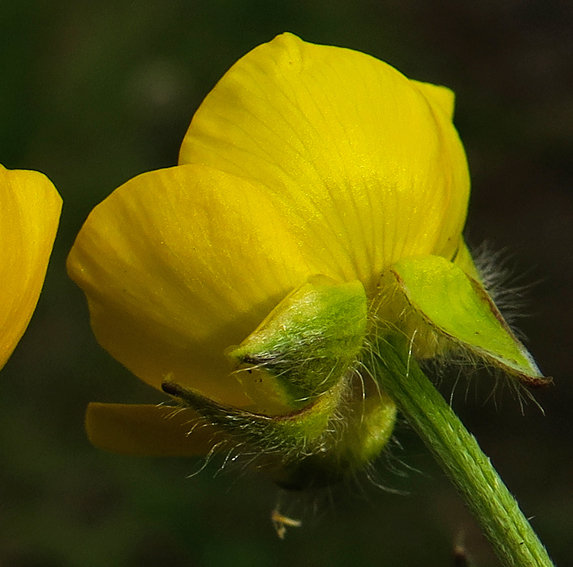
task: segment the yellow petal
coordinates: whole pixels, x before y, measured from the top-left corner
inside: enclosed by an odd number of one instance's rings
[[[0,369],[5,364],[26,329],[39,297],[44,280],[59,221],[62,201],[54,186],[43,174],[34,171],[8,170],[0,165],[0,279],[2,283],[2,294],[0,302]]]
[[[201,456],[206,455],[224,440],[220,431],[204,422],[193,410],[166,406],[110,404],[90,403],[86,413],[86,429],[91,443],[98,448],[121,454],[137,456]]]
[[[230,405],[247,406],[250,401],[235,374],[228,376],[233,367],[224,354],[225,349],[244,340],[281,299],[307,279],[309,270],[280,217],[263,194],[244,180],[201,166],[181,166],[144,174],[129,181],[93,210],[79,234],[68,259],[68,269],[71,276],[84,290],[89,300],[92,326],[101,345],[139,377],[158,389],[166,378]]]
[[[434,109],[440,109],[444,114],[448,120],[452,120],[454,112],[455,96],[451,90],[443,86],[415,81],[411,81],[424,95],[428,100],[432,101],[432,105]]]
[[[309,261],[320,266],[320,272],[337,280],[361,280],[369,293],[373,293],[379,274],[390,264],[404,256],[424,254],[444,255],[450,259],[459,244],[467,207],[469,180],[464,150],[450,119],[454,96],[444,88],[412,82],[390,66],[370,56],[350,50],[306,43],[291,34],[284,34],[248,53],[227,72],[197,111],[181,148],[180,163],[204,164],[259,184],[284,217]]]

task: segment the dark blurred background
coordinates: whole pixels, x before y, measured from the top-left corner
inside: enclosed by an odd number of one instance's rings
[[[139,402],[161,400],[98,346],[90,332],[84,296],[65,275],[65,258],[88,211],[120,184],[144,171],[175,164],[181,139],[197,106],[225,70],[248,50],[287,29],[310,41],[359,49],[393,64],[409,77],[447,85],[457,92],[456,124],[465,143],[474,181],[467,233],[472,246],[488,240],[492,250],[502,250],[513,284],[528,287],[520,325],[543,372],[556,378],[554,386],[535,394],[546,415],[530,402],[522,412],[516,394],[486,375],[458,385],[452,403],[520,502],[559,566],[573,565],[573,344],[573,279],[573,4],[568,0],[209,0],[58,0],[3,0],[0,9],[0,161],[8,168],[39,169],[53,180],[65,201],[61,225],[41,301],[26,334],[0,377],[0,567],[313,566],[451,566],[455,548],[463,545],[479,567],[497,564],[456,494],[412,431],[399,426],[391,457],[381,459],[375,481],[407,495],[385,491],[367,481],[299,502],[284,501],[282,510],[303,519],[303,528],[289,530],[285,542],[276,537],[268,517],[279,496],[273,485],[260,476],[211,465],[191,479],[201,464],[192,460],[128,458],[107,454],[90,447],[83,430],[83,413],[89,400]],[[454,383],[446,378],[440,388],[449,397]]]

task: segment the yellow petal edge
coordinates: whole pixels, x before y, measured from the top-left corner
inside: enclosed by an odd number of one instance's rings
[[[0,369],[4,366],[25,331],[37,303],[43,284],[59,221],[62,200],[53,185],[45,175],[35,171],[9,170],[0,165],[0,278],[3,288],[0,303]]]

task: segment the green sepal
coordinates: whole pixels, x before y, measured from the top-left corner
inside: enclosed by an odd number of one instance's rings
[[[352,395],[352,386],[342,381],[324,394],[317,397],[301,410],[278,416],[269,416],[218,403],[194,390],[167,380],[162,384],[164,391],[198,413],[209,426],[220,428],[227,441],[226,447],[231,446],[248,456],[252,465],[267,473],[281,487],[290,490],[299,490],[321,488],[344,480],[363,468],[380,454],[392,435],[397,411],[394,403],[370,378],[360,386],[360,396]]]
[[[313,276],[307,282],[287,296],[241,344],[227,349],[226,354],[238,364],[248,365],[252,369],[262,370],[274,377],[282,389],[288,407],[299,408],[305,405],[309,400],[326,392],[339,382],[358,356],[365,337],[367,318],[367,299],[362,282],[337,283],[323,276]]]
[[[281,460],[288,461],[323,451],[322,438],[330,419],[339,404],[345,384],[341,383],[324,394],[317,397],[301,409],[284,415],[268,416],[217,402],[204,396],[196,390],[181,385],[166,379],[161,386],[164,392],[176,398],[201,415],[208,424],[219,427],[228,435],[247,448],[267,455],[271,454],[280,456]]]
[[[422,317],[429,326],[443,336],[515,377],[528,386],[542,386],[551,382],[550,378],[544,378],[530,354],[515,336],[481,283],[467,275],[464,271],[443,257],[435,256],[421,256],[402,259],[389,268],[388,273],[415,312]]]
[[[394,429],[397,411],[395,403],[382,391],[377,388],[374,394],[348,400],[340,407],[336,417],[329,425],[329,431],[324,440],[325,450],[285,464],[274,472],[274,479],[281,487],[291,490],[302,490],[310,488],[322,488],[348,479],[364,468],[381,454],[391,437]]]
[[[286,297],[239,346],[229,348],[225,353],[239,365],[236,376],[250,386],[249,395],[254,402],[252,407],[243,408],[222,404],[203,395],[198,391],[174,382],[167,376],[162,386],[164,391],[201,415],[205,422],[220,429],[238,451],[250,456],[251,463],[269,474],[280,486],[290,489],[318,488],[340,481],[367,465],[381,452],[391,436],[395,422],[396,408],[392,400],[381,391],[370,376],[361,376],[368,317],[368,303],[363,285],[359,281],[339,283],[323,276],[314,276]],[[267,397],[270,393],[284,406],[284,411],[276,413],[276,406],[265,399],[256,399],[258,383]]]

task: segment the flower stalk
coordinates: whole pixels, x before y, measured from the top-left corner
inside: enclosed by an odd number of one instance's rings
[[[492,465],[490,460],[481,450],[474,436],[470,434],[450,407],[422,371],[410,354],[407,341],[393,337],[388,340],[380,339],[374,350],[371,361],[373,373],[410,424],[420,436],[457,489],[485,535],[492,545],[503,567],[549,567],[554,566],[548,554],[514,499]]]

